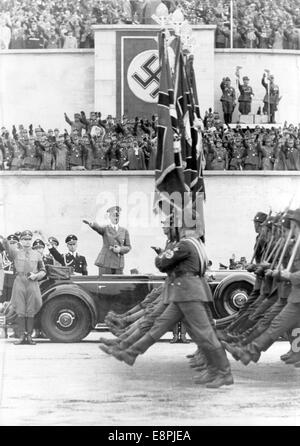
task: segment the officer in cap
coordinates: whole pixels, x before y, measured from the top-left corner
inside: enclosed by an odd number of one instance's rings
[[[89,221],[84,219],[83,222],[89,225],[95,231],[103,237],[103,246],[94,264],[99,267],[99,275],[106,274],[123,274],[124,264],[124,255],[128,253],[131,249],[129,234],[128,230],[126,228],[119,226],[119,220],[121,209],[119,206],[112,206],[107,211],[108,217],[110,221],[109,225],[100,226],[98,223]]]
[[[220,87],[222,91],[222,95],[220,101],[222,102],[222,106],[224,115],[224,120],[225,124],[228,124],[232,122],[232,116],[236,103],[236,95],[235,90],[231,85],[231,81],[229,77],[224,77],[220,85]]]
[[[64,254],[59,253],[55,246],[57,241],[53,236],[49,240],[51,247],[49,251],[54,258],[60,265],[65,266],[71,267],[73,274],[77,274],[86,275],[88,274],[87,267],[87,262],[85,257],[77,253],[77,245],[78,239],[76,235],[71,234],[66,237],[65,242],[67,245],[68,252]]]
[[[238,86],[240,93],[240,95],[238,99],[239,105],[239,110],[242,115],[247,115],[251,112],[251,108],[252,96],[254,96],[254,94],[252,88],[249,84],[249,76],[245,76],[241,79],[243,80],[243,84],[240,83],[239,76],[238,79]]]
[[[21,233],[20,238],[20,244],[11,245],[7,239],[2,239],[2,243],[5,249],[14,262],[15,267],[16,277],[13,285],[11,303],[12,307],[16,313],[20,339],[14,344],[35,344],[31,337],[34,325],[34,317],[38,312],[42,305],[42,299],[38,281],[44,278],[46,274],[44,263],[41,254],[36,250],[32,250],[32,239],[33,235],[31,231],[27,230]]]

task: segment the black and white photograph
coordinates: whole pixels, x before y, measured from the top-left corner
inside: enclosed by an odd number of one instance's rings
[[[145,444],[150,441],[189,442],[198,439],[196,428],[207,426],[300,426],[300,173],[300,0],[0,0],[0,426],[105,427],[101,439]]]

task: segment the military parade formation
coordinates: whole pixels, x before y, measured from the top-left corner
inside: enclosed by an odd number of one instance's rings
[[[195,384],[204,384],[209,388],[216,388],[234,383],[224,348],[237,360],[246,365],[259,360],[261,352],[265,351],[283,335],[291,342],[291,350],[280,358],[287,363],[300,367],[300,352],[293,347],[298,333],[292,330],[299,327],[300,315],[300,299],[299,295],[300,277],[300,209],[279,212],[274,215],[258,212],[254,218],[254,225],[257,236],[252,261],[247,266],[247,270],[255,274],[256,280],[252,293],[231,324],[224,330],[216,330],[209,306],[211,295],[205,277],[207,261],[204,245],[194,232],[188,230],[182,231],[180,240],[176,241],[171,217],[163,222],[163,229],[167,239],[166,248],[156,256],[155,263],[159,270],[168,274],[163,286],[154,290],[138,305],[122,315],[111,312],[107,314],[105,322],[116,339],[100,338],[102,351],[129,365],[133,365],[137,357],[142,354],[176,323],[183,321],[191,338],[197,346],[197,351],[190,357],[190,364],[198,373],[194,380]]]

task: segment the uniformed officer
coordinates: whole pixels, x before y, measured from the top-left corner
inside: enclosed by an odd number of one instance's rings
[[[63,266],[67,266],[73,269],[72,270],[73,274],[77,274],[86,275],[88,274],[87,267],[87,262],[85,257],[77,253],[77,245],[78,239],[76,235],[71,234],[66,237],[65,242],[67,245],[68,252],[64,254],[59,253],[55,246],[54,247],[55,243],[52,237],[52,242],[49,243],[53,246],[49,250],[53,257]]]
[[[38,312],[42,305],[42,300],[38,280],[41,280],[46,275],[45,268],[41,254],[36,250],[32,250],[32,239],[33,235],[31,231],[27,230],[21,233],[20,240],[20,244],[16,245],[11,245],[6,239],[2,239],[3,246],[13,260],[16,276],[13,286],[12,292],[11,305],[18,317],[18,326],[20,338],[15,344],[35,344],[31,336],[34,325],[34,317]]]
[[[213,155],[210,165],[211,170],[227,170],[228,168],[228,154],[226,149],[223,145],[221,139],[217,139],[214,146],[212,145],[210,150],[212,151]]]
[[[95,231],[103,237],[103,246],[94,264],[99,267],[99,275],[106,274],[123,274],[124,264],[124,255],[128,253],[131,249],[129,234],[128,230],[126,228],[119,226],[119,221],[121,209],[119,206],[113,206],[106,210],[110,221],[109,225],[100,226],[98,223],[89,221],[84,219],[83,222],[89,225]]]
[[[266,243],[266,227],[264,224],[268,217],[266,213],[260,211],[256,213],[253,220],[255,231],[257,235],[255,243],[254,250],[253,260],[255,260],[255,264],[249,264],[246,269],[250,272],[254,272],[256,265],[260,263],[264,250]],[[238,314],[236,319],[226,328],[226,333],[236,334],[240,328],[248,318],[251,311],[250,307],[256,302],[259,296],[262,282],[262,278],[256,274],[255,283],[253,289],[247,301],[240,310]]]
[[[164,312],[158,317],[150,331],[126,350],[119,353],[117,359],[125,361],[129,365],[133,365],[138,355],[142,354],[176,323],[184,318],[187,330],[192,339],[205,354],[208,365],[206,373],[196,379],[195,383],[205,384],[210,388],[215,388],[233,383],[229,362],[212,326],[205,307],[205,303],[212,300],[211,292],[204,275],[208,261],[203,244],[199,239],[190,235],[195,235],[195,231],[184,230],[182,239],[172,249],[165,251],[160,255],[156,257],[156,266],[163,272],[170,271],[172,278],[168,284],[168,288],[165,297],[165,301],[168,305]]]
[[[49,249],[49,248],[53,247],[56,248],[59,246],[59,242],[57,238],[52,236],[48,238],[47,248],[48,246],[49,253],[44,256],[44,262],[45,264],[49,264],[55,266],[60,266],[61,264],[54,258]]]
[[[224,77],[220,85],[220,87],[222,91],[222,95],[220,100],[222,103],[223,112],[224,116],[224,120],[225,124],[228,124],[232,122],[232,116],[236,103],[236,95],[235,90],[231,85],[231,81],[229,77]]]
[[[270,135],[265,138],[264,144],[262,144],[260,148],[261,150],[262,158],[261,160],[262,170],[273,170],[275,158],[274,149],[274,143],[273,145]]]
[[[259,170],[261,167],[261,152],[260,147],[255,141],[255,136],[253,135],[249,135],[247,139],[245,139],[245,145],[246,147],[244,161],[244,170]]]
[[[264,114],[268,114],[271,123],[275,123],[275,113],[278,109],[278,105],[280,100],[279,93],[279,89],[278,85],[275,84],[274,80],[274,76],[268,74],[268,78],[266,73],[264,73],[262,79],[262,84],[266,90],[266,92],[265,96],[263,100],[264,104],[263,111]],[[266,77],[269,81],[269,85],[266,81]]]
[[[239,110],[242,115],[247,115],[251,112],[251,108],[252,96],[254,96],[254,94],[252,88],[249,84],[249,76],[245,76],[241,79],[243,80],[243,84],[240,83],[240,80],[238,75],[238,85],[240,93],[240,95],[238,99],[239,105]]]

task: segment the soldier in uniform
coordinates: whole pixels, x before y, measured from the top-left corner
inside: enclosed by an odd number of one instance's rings
[[[262,286],[262,280],[261,276],[256,275],[255,283],[252,292],[244,306],[241,308],[235,321],[232,322],[227,328],[226,333],[236,333],[237,331],[243,324],[248,318],[249,314],[249,310],[251,312],[250,306],[254,304],[257,300],[260,294],[261,284]],[[255,216],[253,221],[256,234],[257,234],[254,249],[254,256],[255,264],[257,265],[261,262],[262,256],[266,243],[266,227],[264,224],[269,216],[263,212],[257,212]],[[250,264],[247,268],[248,272],[253,272],[255,269],[255,265]]]
[[[299,293],[300,281],[300,249],[298,247],[290,272],[286,269],[273,272],[273,277],[277,277],[284,281],[289,282],[291,286],[289,294],[287,298],[287,303],[282,310],[272,321],[269,327],[253,341],[243,347],[233,346],[223,343],[228,351],[233,354],[235,358],[242,361],[244,365],[248,365],[250,361],[257,362],[259,359],[262,351],[266,351],[276,340],[286,332],[295,327],[299,327],[300,313],[300,297]],[[296,209],[295,211],[289,211],[289,218],[294,224],[294,232],[296,241],[300,235],[300,209]],[[294,360],[300,359],[299,352]]]
[[[66,144],[65,145],[65,140],[64,135],[60,135],[56,137],[56,142],[54,146],[55,169],[56,170],[68,170],[69,166],[69,150]]]
[[[67,266],[72,268],[73,274],[77,274],[86,275],[88,274],[87,267],[87,262],[85,257],[77,253],[77,244],[78,240],[77,235],[71,234],[66,237],[65,242],[67,244],[68,252],[64,254],[59,253],[55,246],[55,242],[53,236],[49,242],[52,248],[49,248],[49,251],[54,258],[59,264],[63,266]]]
[[[91,222],[87,220],[83,220],[83,222],[89,225],[95,231],[103,237],[103,246],[94,264],[99,267],[99,276],[103,274],[123,274],[124,264],[124,255],[128,253],[131,249],[129,234],[128,229],[119,226],[119,220],[121,209],[119,206],[113,206],[107,210],[108,216],[110,221],[110,225],[101,226],[95,222]]]
[[[242,136],[238,133],[234,135],[233,140],[230,144],[231,150],[231,157],[229,163],[229,170],[243,170],[243,167],[244,159],[246,151],[243,140]]]
[[[259,170],[261,167],[261,153],[259,145],[256,143],[255,138],[252,134],[245,139],[245,146],[244,169],[247,170]]]
[[[243,84],[240,83],[239,76],[238,77],[238,85],[240,93],[240,95],[238,99],[239,105],[239,110],[242,115],[247,115],[251,112],[251,108],[252,96],[254,96],[254,94],[252,88],[249,84],[249,80],[248,76],[245,76],[241,79],[243,80]]]
[[[286,169],[289,170],[297,170],[297,166],[296,166],[298,159],[298,151],[295,147],[295,141],[293,137],[290,137],[286,142],[285,157],[286,163],[285,161]]]
[[[266,92],[265,96],[263,100],[264,104],[263,111],[264,114],[268,114],[271,123],[275,123],[275,113],[278,109],[278,104],[280,99],[279,96],[279,89],[278,85],[275,84],[274,80],[274,76],[268,74],[269,86],[266,81],[266,77],[267,77],[266,73],[264,73],[262,79],[262,84],[266,90]]]
[[[79,140],[78,135],[74,132],[71,139],[68,141],[67,139],[65,142],[68,147],[69,151],[69,164],[70,170],[80,170],[84,169],[83,164],[83,154],[84,152],[83,147],[80,141]]]
[[[275,159],[274,150],[274,143],[273,145],[270,135],[265,138],[264,144],[261,145],[260,149],[262,157],[261,162],[262,170],[273,170],[274,163]]]
[[[225,147],[223,147],[222,141],[221,139],[217,139],[214,146],[211,146],[211,150],[213,154],[213,157],[211,161],[210,166],[211,170],[227,170],[228,168],[228,155],[227,151]]]
[[[20,245],[11,245],[6,239],[2,239],[2,243],[6,251],[13,260],[15,269],[16,275],[12,291],[11,305],[18,317],[18,326],[20,338],[15,344],[35,344],[31,336],[34,325],[34,317],[38,312],[42,305],[42,300],[38,280],[41,280],[46,274],[44,265],[41,254],[31,247],[33,235],[31,231],[27,230],[21,233],[20,240]]]
[[[204,352],[208,365],[207,370],[194,381],[199,384],[205,384],[209,388],[217,388],[223,385],[233,384],[233,379],[226,354],[217,337],[207,312],[206,303],[212,299],[210,289],[204,277],[208,260],[202,242],[194,236],[196,232],[185,229],[182,234],[182,238],[173,249],[168,250],[156,257],[156,265],[162,272],[169,271],[171,277],[164,298],[168,305],[164,312],[157,318],[149,332],[127,349],[118,353],[115,357],[125,362],[129,365],[133,365],[138,355],[142,354],[176,323],[184,318],[187,331],[200,350]]]
[[[106,170],[107,168],[106,151],[104,147],[104,145],[101,139],[101,137],[96,136],[92,138],[91,139],[91,144],[93,152],[92,170]]]
[[[224,77],[220,85],[220,87],[222,91],[222,95],[220,100],[222,103],[223,112],[224,116],[224,120],[225,124],[228,124],[232,122],[232,116],[236,103],[235,104],[236,99],[236,95],[235,90],[231,85],[231,82],[229,77]]]

